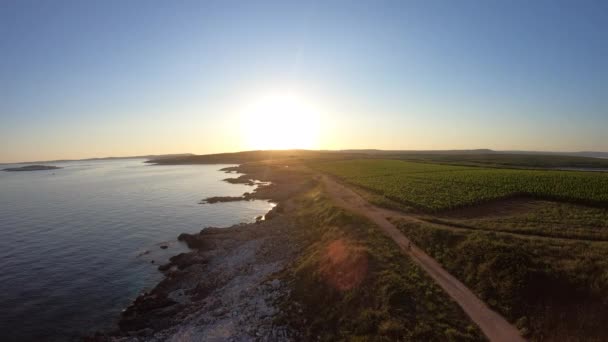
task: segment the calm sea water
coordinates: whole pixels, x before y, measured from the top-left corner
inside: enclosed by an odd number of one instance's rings
[[[112,327],[122,310],[143,290],[152,288],[163,276],[156,268],[171,256],[187,249],[175,239],[181,232],[196,232],[207,226],[221,227],[252,220],[270,210],[271,204],[264,201],[238,202],[199,205],[201,198],[219,195],[236,196],[253,189],[244,185],[235,185],[222,182],[228,175],[217,170],[226,165],[158,166],[144,164],[142,160],[90,161],[54,163],[64,169],[46,171],[22,172],[0,172],[0,341],[62,341],[76,338],[84,333]],[[160,244],[169,244],[168,250],[161,249]]]

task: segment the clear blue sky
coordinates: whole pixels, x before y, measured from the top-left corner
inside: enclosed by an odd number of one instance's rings
[[[608,150],[608,1],[275,1],[45,1],[0,1],[0,162],[64,158],[182,152],[206,153],[247,149],[239,138],[239,110],[258,95],[287,89],[311,101],[321,114],[318,148],[446,149],[475,148],[545,150]]]

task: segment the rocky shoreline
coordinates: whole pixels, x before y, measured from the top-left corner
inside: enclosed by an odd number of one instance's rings
[[[280,313],[277,302],[289,294],[289,288],[277,276],[295,257],[301,247],[292,231],[295,223],[291,214],[296,209],[291,198],[314,185],[314,180],[281,165],[269,164],[248,164],[223,170],[227,172],[237,171],[244,174],[230,182],[264,182],[251,193],[230,200],[261,199],[273,201],[278,204],[263,218],[259,218],[255,223],[241,224],[226,228],[206,228],[197,234],[181,234],[178,238],[190,247],[191,251],[174,256],[168,263],[158,267],[166,276],[152,291],[141,294],[122,314],[116,330],[87,337],[86,341],[172,341],[176,340],[233,341],[260,341],[291,340],[295,333],[277,319]],[[209,198],[206,203],[214,203]]]

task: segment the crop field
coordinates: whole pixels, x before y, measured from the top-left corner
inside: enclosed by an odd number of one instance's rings
[[[316,169],[338,177],[349,183],[363,187],[392,200],[427,210],[435,211],[460,207],[487,201],[521,195],[545,199],[551,199],[598,205],[608,205],[608,173],[543,170],[501,169],[420,163],[394,160],[348,160],[317,163],[313,165]]]
[[[429,221],[455,227],[492,232],[501,232],[532,236],[560,238],[575,240],[600,241],[608,241],[608,209],[583,206],[573,204],[548,201],[530,201],[525,203],[525,207],[509,211],[505,214],[493,215],[486,215],[482,213],[473,217],[461,217],[448,215],[431,218]]]
[[[459,153],[437,153],[433,154],[417,153],[416,154],[403,152],[401,153],[388,154],[384,159],[397,159],[418,162],[426,162],[470,166],[476,166],[514,168],[575,168],[598,169],[608,169],[608,159],[595,158],[575,156],[552,155],[522,154],[474,153],[465,154]]]
[[[469,286],[481,298],[515,324],[530,341],[607,341],[608,331],[603,323],[608,314],[608,263],[605,256],[608,251],[608,243],[557,239],[500,233],[493,231],[441,228],[401,220],[396,222],[397,226],[416,244],[436,259],[452,274]],[[487,226],[500,226],[503,218],[495,218],[495,222],[486,222]]]

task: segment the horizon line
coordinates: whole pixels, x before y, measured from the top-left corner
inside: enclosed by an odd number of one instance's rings
[[[497,150],[485,148],[457,149],[386,149],[368,148],[346,149],[304,149],[293,148],[289,149],[272,149],[246,150],[198,154],[189,152],[179,153],[155,154],[136,155],[114,156],[59,159],[11,162],[0,161],[0,165],[15,164],[53,163],[63,162],[82,161],[107,160],[112,159],[141,159],[158,157],[183,156],[200,156],[237,153],[269,151],[306,151],[329,152],[345,152],[368,151],[391,152],[431,152],[435,153],[440,152],[468,152],[483,151],[497,153],[507,153],[511,154],[526,153],[533,153],[539,155],[548,154],[546,155],[555,154],[565,155],[570,154],[605,154],[608,158],[608,151],[563,151],[559,150],[555,151],[531,150]],[[579,156],[581,157],[598,158],[591,156]]]

